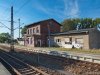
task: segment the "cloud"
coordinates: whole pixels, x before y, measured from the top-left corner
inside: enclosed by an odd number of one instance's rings
[[[78,15],[79,13],[79,9],[77,0],[62,0],[63,5],[62,3],[62,5],[58,4],[53,6],[52,8],[45,6],[42,4],[38,2],[34,4],[36,5],[33,6],[37,7],[35,8],[49,15],[50,16],[55,16],[53,15],[57,16],[57,17],[62,19],[67,18],[74,18],[80,16]]]
[[[63,0],[65,8],[64,6],[65,10],[64,11],[64,15],[69,17],[72,18],[79,17],[79,8],[77,0]]]

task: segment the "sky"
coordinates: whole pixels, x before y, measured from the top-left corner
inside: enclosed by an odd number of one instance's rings
[[[10,29],[10,21],[11,17],[10,19],[11,13],[11,6],[13,6],[14,10],[14,28],[17,29],[13,32],[15,32],[15,38],[17,38],[19,33],[18,32],[18,20],[20,17],[21,21],[21,25],[22,27],[29,24],[39,21],[52,18],[59,22],[60,24],[64,19],[73,18],[99,18],[100,16],[100,0],[0,0],[0,33],[7,32],[11,33],[10,32],[9,27]],[[2,27],[4,23],[5,26],[6,24],[6,27]]]

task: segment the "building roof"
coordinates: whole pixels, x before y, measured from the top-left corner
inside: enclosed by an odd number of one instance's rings
[[[24,39],[22,38],[17,38],[18,41],[24,41]]]
[[[55,20],[53,19],[46,19],[48,20],[44,20],[36,22],[35,22],[31,24],[26,25],[26,27],[34,26],[39,24],[42,25],[40,24],[47,21],[51,21],[51,20],[55,22],[59,25],[61,26],[62,25]]]
[[[74,34],[87,33],[91,30],[95,29],[93,28],[89,28],[87,29],[83,29],[77,30],[73,30],[65,32],[55,33],[50,35],[52,36],[55,35],[53,36],[60,35],[65,35]]]

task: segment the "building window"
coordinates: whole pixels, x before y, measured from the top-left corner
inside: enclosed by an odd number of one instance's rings
[[[75,43],[82,44],[83,44],[83,38],[76,38],[75,41]]]
[[[29,39],[28,37],[27,42],[29,45]]]
[[[28,35],[29,33],[29,28],[27,31]]]
[[[35,28],[33,28],[33,33],[35,33]]]
[[[32,44],[32,38],[30,38],[30,44]]]
[[[58,38],[58,42],[61,42],[60,38],[59,40]]]
[[[65,44],[72,44],[72,38],[70,37],[66,38],[64,38]]]
[[[36,33],[39,33],[39,30],[37,26],[36,31]]]
[[[32,34],[32,29],[30,29],[30,34]]]
[[[57,43],[61,42],[61,39],[56,39],[56,42],[59,42]]]

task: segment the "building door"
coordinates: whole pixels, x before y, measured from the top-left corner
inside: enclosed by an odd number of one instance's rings
[[[37,41],[37,46],[40,47],[41,47],[41,40],[39,38]]]

